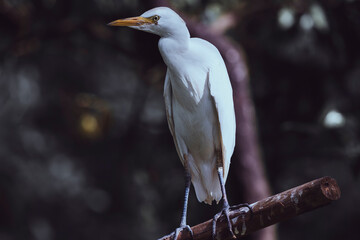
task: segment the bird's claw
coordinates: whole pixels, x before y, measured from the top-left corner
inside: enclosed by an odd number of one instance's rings
[[[230,207],[228,206],[224,208],[218,213],[213,217],[212,226],[212,239],[215,240],[216,238],[216,227],[218,219],[224,214],[226,217],[227,222],[228,226],[228,229],[231,234],[233,239],[236,239],[236,237],[234,233],[233,234],[232,225],[230,220],[229,213]]]
[[[190,234],[191,235],[191,239],[195,239],[193,237],[193,232],[190,227],[189,225],[183,225],[185,226],[180,226],[180,227],[175,229],[174,233],[172,234],[173,236],[172,240],[173,238],[173,240],[177,240],[178,237],[180,233],[181,232],[186,229]]]
[[[229,210],[232,210],[241,208],[245,207],[249,209],[251,215],[250,216],[250,220],[253,216],[253,211],[251,207],[248,203],[242,203],[244,204],[240,204],[232,206],[229,207]]]
[[[226,207],[221,211],[215,215],[213,219],[212,234],[212,239],[215,240],[216,236],[216,225],[218,220],[221,216],[223,213],[226,217],[229,231],[231,234],[233,239],[237,239],[236,235],[233,233],[232,226],[229,215],[230,210],[237,209],[243,207],[244,207],[248,208],[251,214],[250,219],[253,217],[253,213],[252,209],[250,205],[246,203],[242,204],[241,204],[229,207]]]

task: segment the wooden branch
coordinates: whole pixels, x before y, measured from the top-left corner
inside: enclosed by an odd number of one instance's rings
[[[340,198],[340,189],[336,182],[336,180],[330,177],[323,177],[267,198],[251,204],[253,214],[245,207],[236,208],[230,212],[230,216],[233,226],[233,230],[237,237],[240,238],[271,225],[287,220],[296,216],[323,206],[327,205],[333,201]],[[194,234],[194,240],[206,240],[211,239],[212,219],[191,228]],[[224,240],[231,239],[224,217],[221,217],[217,225],[217,239],[221,239]],[[187,231],[184,231],[179,234],[178,240],[192,239]],[[160,239],[162,240],[171,240],[171,234]]]

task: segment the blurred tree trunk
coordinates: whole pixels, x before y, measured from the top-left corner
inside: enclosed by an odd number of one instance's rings
[[[236,144],[234,153],[232,159],[232,168],[236,169],[236,174],[238,181],[242,186],[243,191],[244,201],[249,202],[254,202],[269,196],[271,192],[265,173],[264,166],[262,161],[260,155],[257,137],[255,110],[250,95],[248,70],[243,51],[238,45],[229,41],[225,36],[211,32],[209,28],[198,22],[192,21],[186,18],[186,16],[182,15],[191,34],[207,40],[217,47],[224,59],[226,64],[233,89],[237,129],[236,132]],[[276,228],[272,226],[253,234],[252,238],[258,240],[272,240],[276,239]],[[170,6],[165,0],[154,0],[150,2],[151,7],[162,6]]]

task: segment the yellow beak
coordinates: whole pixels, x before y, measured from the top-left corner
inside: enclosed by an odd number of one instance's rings
[[[110,26],[140,26],[146,24],[152,24],[155,22],[151,20],[152,19],[141,17],[133,17],[129,18],[116,20],[107,24]]]

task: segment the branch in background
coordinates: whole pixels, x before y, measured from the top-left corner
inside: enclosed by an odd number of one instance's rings
[[[230,212],[230,218],[233,224],[233,228],[234,232],[238,238],[245,236],[271,225],[284,221],[307,212],[311,211],[329,204],[333,201],[339,199],[341,194],[340,189],[336,182],[336,180],[330,177],[323,177],[296,187],[254,203],[250,205],[253,211],[252,215],[247,208],[236,208]],[[206,240],[211,239],[212,219],[191,228],[194,234],[194,240]],[[217,239],[220,239],[224,240],[231,239],[231,235],[228,230],[226,222],[224,217],[221,217],[217,226]],[[190,240],[192,236],[186,231],[184,231],[179,234],[178,240]],[[171,235],[161,238],[161,240],[171,240]]]
[[[237,18],[235,12],[230,12],[222,15],[215,21],[212,24],[211,22],[210,28],[213,33],[218,34],[223,34],[228,30],[236,26],[237,22]]]

